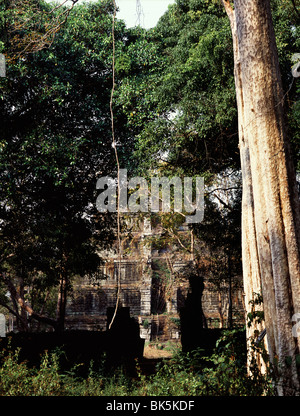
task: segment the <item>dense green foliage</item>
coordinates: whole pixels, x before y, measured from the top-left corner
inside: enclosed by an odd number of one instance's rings
[[[154,92],[157,96],[158,105],[157,109],[158,117],[139,134],[138,152],[148,155],[146,159],[152,168],[163,159],[167,159],[168,165],[174,166],[188,174],[203,173],[208,170],[212,172],[219,171],[229,166],[238,165],[236,125],[235,93],[233,75],[233,65],[231,33],[228,20],[222,8],[213,2],[208,8],[206,2],[177,2],[162,18],[153,32],[153,36],[161,42],[166,59],[165,68],[160,78],[158,86]]]
[[[190,175],[220,172],[227,168],[239,169],[237,117],[233,71],[233,55],[230,25],[223,6],[217,1],[190,0],[188,1],[177,1],[161,19],[153,31],[148,32],[155,42],[159,43],[165,60],[162,72],[152,93],[157,105],[157,116],[138,133],[137,140],[137,155],[140,160],[140,169],[153,168],[164,163],[166,172],[176,170]],[[298,122],[299,86],[291,75],[292,55],[299,52],[299,14],[295,11],[291,2],[287,0],[283,2],[274,0],[272,4],[275,29],[287,110],[289,116],[291,140],[294,146],[294,156],[297,163],[299,156],[299,127]]]
[[[34,368],[29,367],[18,359],[19,350],[9,352],[1,355],[0,380],[0,395],[13,396],[211,396],[246,396],[273,395],[271,381],[268,377],[254,372],[252,376],[247,375],[245,363],[245,356],[240,337],[244,333],[239,330],[226,332],[217,343],[215,353],[209,357],[203,356],[203,351],[197,350],[187,354],[178,351],[172,358],[159,364],[155,373],[147,376],[142,372],[140,363],[136,360],[136,375],[132,378],[121,367],[111,372],[104,368],[105,359],[102,368],[96,368],[91,361],[87,378],[78,375],[82,363],[76,363],[70,371],[61,371],[59,358],[62,352],[45,352],[38,367]]]
[[[112,47],[111,33],[112,9],[110,3],[101,2],[95,5],[76,8],[56,37],[51,47],[9,62],[7,77],[1,80],[1,93],[0,109],[2,116],[2,131],[0,160],[1,194],[1,245],[2,249],[1,268],[7,278],[1,284],[13,283],[22,291],[25,286],[44,287],[44,298],[49,288],[56,287],[61,281],[69,291],[72,276],[96,272],[101,258],[96,253],[96,248],[108,246],[112,234],[110,230],[111,220],[106,220],[96,210],[94,202],[97,176],[115,172],[115,162],[111,141],[109,104],[111,83]],[[15,44],[7,43],[7,54],[15,55]],[[124,26],[121,22],[115,36],[121,40]],[[51,9],[48,4],[42,8]]]

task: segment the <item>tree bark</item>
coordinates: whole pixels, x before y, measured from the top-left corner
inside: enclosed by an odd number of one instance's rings
[[[233,317],[232,298],[232,279],[231,260],[230,253],[228,253],[227,255],[227,259],[228,277],[228,321],[227,319],[228,323],[227,327],[231,329],[233,326]]]
[[[10,292],[12,300],[15,306],[19,305],[22,311],[26,312],[29,316],[39,322],[44,323],[53,327],[56,327],[57,324],[55,320],[41,314],[36,313],[32,308],[25,300],[23,294],[18,291],[13,283],[9,277],[2,273],[2,276]],[[16,314],[15,312],[16,317],[22,320],[22,315],[16,310]],[[23,322],[24,329],[28,329],[25,324],[27,323],[27,318],[25,323]],[[2,305],[6,307],[6,305]]]
[[[297,192],[295,173],[291,159],[283,106],[284,99],[269,0],[236,0],[232,9],[229,1],[222,0],[231,23],[234,49],[234,65],[239,124],[239,142],[243,180],[242,223],[242,240],[243,272],[246,308],[249,308],[249,302],[254,292],[263,294],[263,304],[270,360],[274,364],[278,361],[278,369],[277,390],[279,395],[292,395],[299,394],[299,376],[296,364],[296,355],[299,351],[299,338],[293,337],[292,328],[292,316],[300,310],[300,226],[299,197]]]
[[[61,333],[64,331],[65,323],[66,308],[67,296],[67,278],[65,275],[64,270],[61,274],[60,279],[59,290],[57,306],[57,320],[56,331]]]

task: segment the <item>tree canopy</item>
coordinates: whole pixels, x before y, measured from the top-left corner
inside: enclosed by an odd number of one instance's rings
[[[12,59],[8,68],[7,77],[1,80],[2,87],[1,108],[2,120],[1,165],[1,207],[2,215],[1,244],[3,248],[2,268],[6,281],[13,279],[23,287],[29,284],[30,275],[42,273],[53,287],[66,280],[66,284],[73,275],[96,271],[100,261],[95,249],[108,245],[112,234],[110,224],[95,210],[95,186],[97,175],[105,175],[116,170],[111,142],[109,103],[111,83],[111,32],[112,8],[110,4],[101,2],[94,5],[87,5],[76,8],[62,27],[49,48],[44,48],[34,53],[28,53],[16,60]],[[8,36],[7,45],[7,55],[15,57],[17,44],[10,44]],[[124,24],[119,24],[119,37],[122,44]],[[41,3],[42,9],[49,10],[52,6]],[[30,17],[32,24],[36,24],[34,15]]]

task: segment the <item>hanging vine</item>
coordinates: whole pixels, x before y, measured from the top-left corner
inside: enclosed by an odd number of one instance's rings
[[[113,49],[112,60],[112,85],[110,103],[111,126],[112,136],[112,146],[114,150],[117,168],[117,250],[118,256],[117,279],[117,292],[116,303],[114,313],[108,328],[110,329],[115,319],[119,305],[120,301],[121,287],[121,256],[122,258],[121,249],[121,242],[120,209],[120,167],[116,141],[115,137],[114,118],[113,103],[115,88],[115,24],[117,8],[115,0],[113,0],[113,4],[114,8],[112,24],[112,45]]]

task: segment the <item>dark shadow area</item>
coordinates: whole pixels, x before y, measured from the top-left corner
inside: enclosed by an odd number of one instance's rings
[[[203,279],[198,275],[192,274],[189,279],[190,286],[184,307],[180,308],[180,316],[181,336],[182,352],[186,353],[198,350],[201,352],[201,356],[206,357],[216,352],[224,350],[224,343],[228,343],[228,339],[224,341],[220,339],[228,329],[226,328],[208,328],[202,308],[202,296],[204,288]],[[244,330],[240,330],[233,336],[235,340],[235,345],[239,345],[239,350],[238,355],[241,357],[246,357],[246,335]],[[218,340],[220,340],[218,344],[218,348],[215,347]]]
[[[181,335],[182,351],[187,352],[192,351],[198,348],[202,348],[206,350],[213,350],[217,340],[221,335],[221,330],[217,329],[207,329],[206,319],[205,318],[202,307],[202,296],[204,288],[203,278],[198,274],[191,274],[189,277],[189,291],[186,298],[184,307],[180,308],[180,321]]]
[[[204,288],[203,278],[197,274],[190,274],[189,281],[190,287],[186,299],[184,307],[180,308],[180,320],[181,334],[182,352],[190,352],[199,349],[204,349],[203,354],[208,355],[212,354],[218,340],[222,334],[222,329],[208,329],[202,307],[202,296]]]
[[[181,313],[182,337],[181,335],[182,349],[183,352],[190,352],[199,349],[203,350],[203,355],[211,355],[215,349],[217,340],[222,336],[223,329],[202,328],[198,326],[193,326],[189,319],[189,317],[185,310],[182,310]]]
[[[143,357],[144,346],[145,340],[140,337],[140,331],[139,326],[136,320],[130,316],[130,307],[122,307],[124,308],[119,308],[110,329],[108,329],[114,313],[114,308],[107,308],[107,331],[109,347],[107,350],[107,356],[108,362],[112,363],[115,365],[126,365],[126,368],[131,372],[135,367],[135,359],[141,360]]]
[[[80,375],[87,375],[92,360],[94,369],[112,370],[120,365],[126,371],[131,372],[135,365],[135,359],[143,359],[144,339],[140,338],[139,331],[139,327],[134,318],[130,318],[129,308],[120,308],[111,329],[106,331],[86,331],[82,330],[66,331],[60,334],[54,332],[34,333],[12,333],[1,339],[0,346],[1,350],[11,351],[20,348],[19,357],[20,361],[27,361],[29,366],[39,366],[41,362],[41,358],[46,350],[48,353],[55,352],[60,356],[59,361],[61,370],[69,370],[76,364],[81,364],[80,369]],[[112,310],[107,312],[112,316]]]

